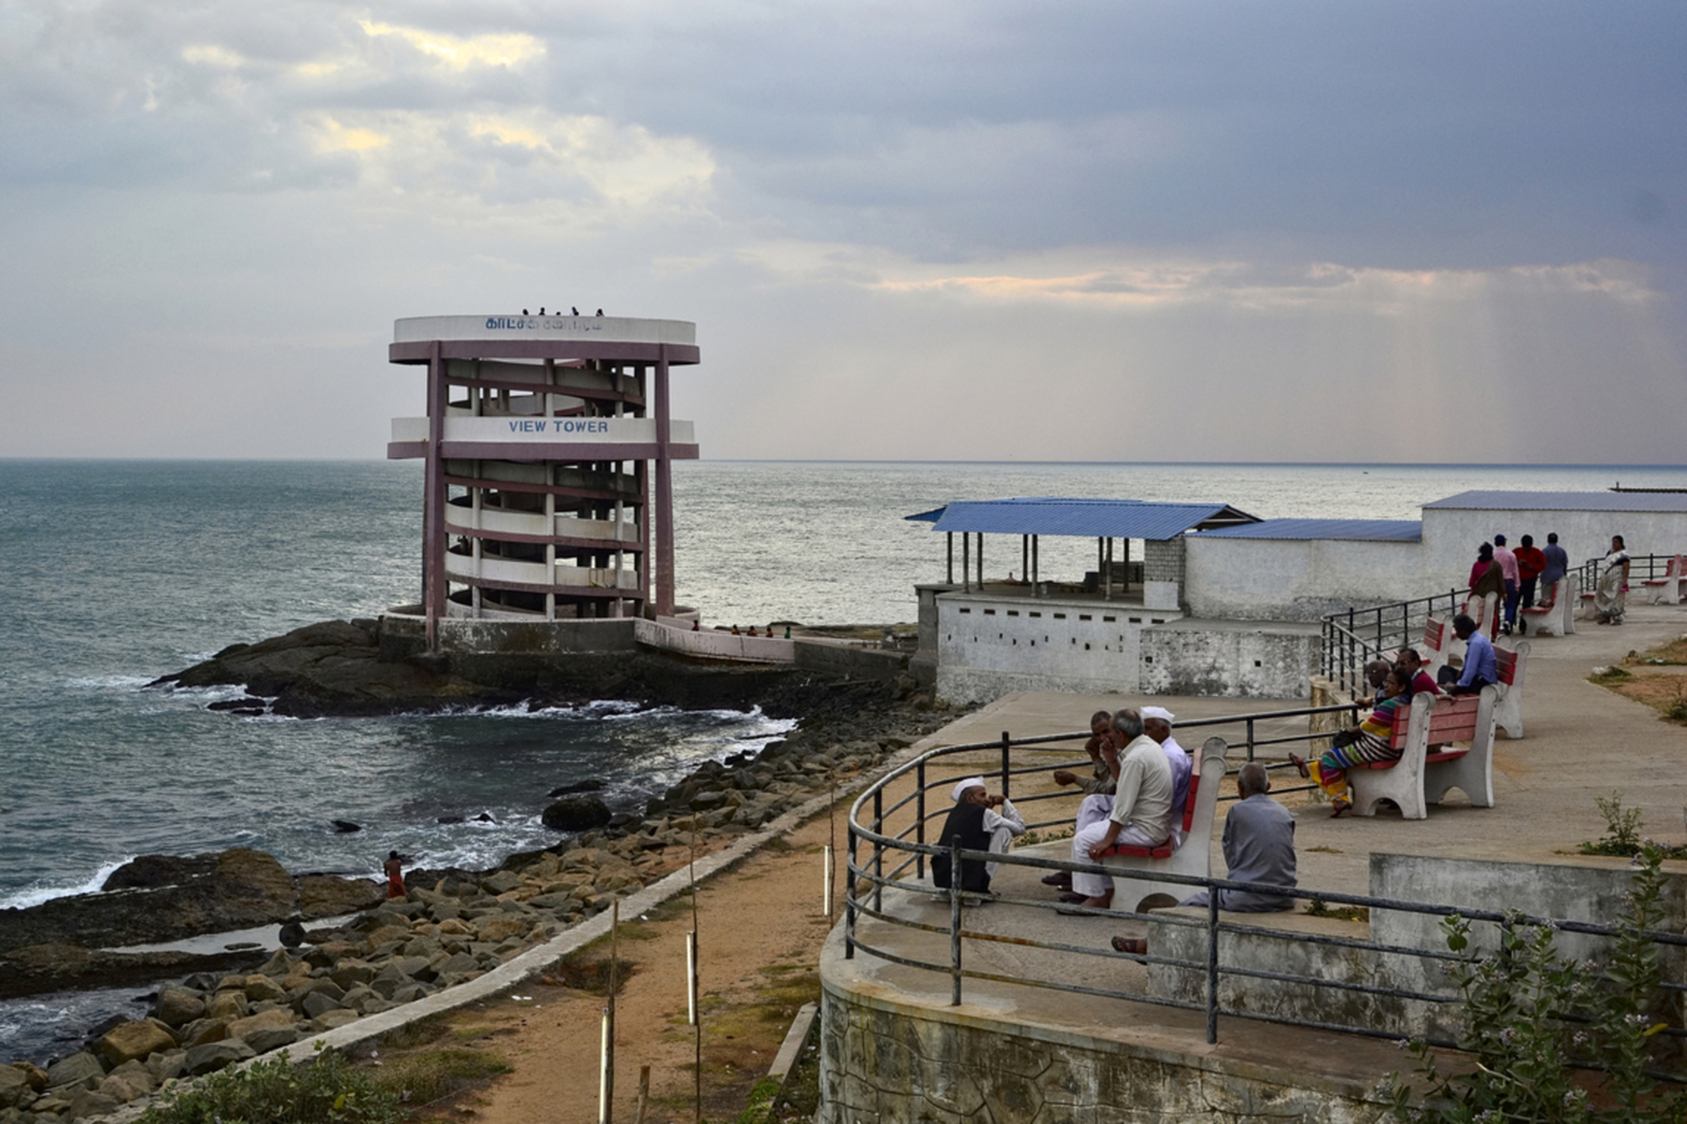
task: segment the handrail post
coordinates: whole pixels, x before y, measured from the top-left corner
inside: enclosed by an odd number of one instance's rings
[[[854,956],[855,908],[855,881],[856,835],[853,824],[853,817],[849,817],[847,832],[845,902],[846,914],[845,935],[846,941],[845,960],[852,960]]]
[[[925,807],[926,779],[925,762],[923,758],[917,764],[916,825],[916,841],[922,845],[925,841],[926,811]],[[916,855],[917,878],[924,880],[926,855],[920,851]]]
[[[1247,721],[1246,728],[1246,745],[1247,761],[1252,763],[1255,759],[1255,723],[1254,719],[1250,717]]]
[[[1217,1043],[1219,928],[1219,890],[1208,886],[1208,927],[1209,931],[1208,948],[1207,989],[1206,1013],[1207,1021],[1206,1033],[1208,1045]]]
[[[1001,793],[1005,800],[1010,794],[1010,748],[1011,744],[1009,732],[1004,730],[1001,735]]]
[[[950,948],[952,987],[950,1006],[960,1006],[962,1001],[961,952],[961,888],[963,879],[960,838],[958,834],[951,837],[950,858]]]
[[[882,838],[884,833],[882,809],[882,786],[874,790],[874,832],[877,837],[874,843],[874,910],[882,913],[882,869],[884,846]]]

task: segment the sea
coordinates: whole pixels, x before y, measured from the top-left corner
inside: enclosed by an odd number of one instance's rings
[[[376,875],[381,857],[396,849],[423,866],[486,866],[555,838],[538,820],[552,787],[599,778],[611,806],[631,808],[705,761],[761,746],[793,725],[756,712],[643,709],[613,698],[570,709],[489,708],[354,719],[240,718],[206,708],[238,690],[175,690],[147,685],[233,643],[256,641],[320,619],[366,617],[419,598],[422,479],[418,462],[334,461],[0,460],[0,909],[97,889],[112,870],[140,853],[191,854],[243,845],[270,851],[290,869]],[[1073,496],[1226,503],[1259,517],[1418,519],[1421,504],[1472,488],[1600,490],[1615,485],[1687,488],[1687,468],[1632,466],[939,463],[699,461],[675,465],[676,593],[712,624],[896,624],[915,620],[914,584],[944,578],[945,537],[906,517],[956,499]],[[42,1055],[100,1004],[87,996],[0,1003],[0,1059]],[[1039,571],[1050,578],[1094,568],[1093,541],[1043,539]],[[986,573],[1003,576],[1021,565],[1017,543],[987,541]],[[334,819],[363,825],[353,836],[335,833]]]

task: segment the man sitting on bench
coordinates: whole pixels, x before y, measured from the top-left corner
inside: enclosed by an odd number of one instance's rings
[[[1113,715],[1114,740],[1129,740],[1122,751],[1109,747],[1118,762],[1115,797],[1108,820],[1081,829],[1073,837],[1072,854],[1074,862],[1097,862],[1116,844],[1154,848],[1166,842],[1172,835],[1174,784],[1170,762],[1160,744],[1145,734],[1143,718],[1137,710],[1126,708]],[[1114,892],[1113,879],[1107,875],[1073,872],[1073,896],[1085,907],[1109,909]]]
[[[989,795],[982,776],[965,778],[956,784],[951,793],[956,807],[949,813],[939,838],[939,845],[947,847],[957,840],[964,849],[1006,854],[1011,838],[1026,831],[1022,817],[1004,795]],[[961,889],[985,893],[1000,864],[967,859],[962,861]],[[937,854],[932,861],[934,886],[946,889],[950,886],[950,856]]]
[[[1289,887],[1297,886],[1294,840],[1295,820],[1290,812],[1267,795],[1271,786],[1265,765],[1250,761],[1240,768],[1237,780],[1241,801],[1232,805],[1226,817],[1222,843],[1229,880]],[[1219,891],[1219,909],[1235,912],[1274,912],[1294,909],[1295,899],[1280,895],[1227,889]],[[1148,950],[1144,939],[1116,936],[1110,941],[1116,952],[1143,954]],[[1209,903],[1208,891],[1201,891],[1179,902],[1180,906],[1206,907]]]
[[[1454,618],[1453,625],[1456,635],[1468,644],[1461,673],[1450,667],[1443,667],[1438,674],[1438,679],[1450,695],[1464,695],[1479,694],[1483,687],[1496,683],[1498,679],[1497,656],[1491,643],[1485,634],[1478,629],[1473,619],[1467,615],[1461,614]]]

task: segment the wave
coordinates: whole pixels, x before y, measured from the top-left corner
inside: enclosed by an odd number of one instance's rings
[[[43,886],[38,884],[0,898],[0,908],[28,908],[58,898],[96,892],[100,890],[107,878],[119,868],[132,860],[136,856],[130,855],[100,867],[96,873],[83,883],[71,886]]]
[[[153,681],[154,677],[127,675],[108,675],[71,678],[65,681],[65,686],[73,689],[86,690],[133,690],[141,688]]]

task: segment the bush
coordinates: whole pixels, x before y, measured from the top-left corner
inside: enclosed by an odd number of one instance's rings
[[[1460,957],[1448,972],[1463,997],[1465,1025],[1458,1046],[1475,1056],[1471,1072],[1444,1073],[1425,1042],[1410,1043],[1425,1096],[1418,1102],[1394,1074],[1385,1084],[1385,1095],[1395,1120],[1433,1124],[1528,1121],[1543,1124],[1676,1124],[1687,1119],[1687,1092],[1679,1085],[1662,1091],[1648,1072],[1656,1063],[1653,1036],[1667,1025],[1657,1017],[1662,972],[1657,945],[1645,935],[1663,921],[1661,849],[1643,843],[1628,902],[1604,965],[1566,961],[1557,954],[1553,930],[1510,918],[1502,925],[1500,946],[1494,954],[1480,959],[1469,952],[1470,923],[1454,915],[1442,921],[1448,947]],[[1597,1103],[1590,1098],[1585,1072],[1603,1070]]]
[[[280,1057],[262,1060],[243,1070],[225,1070],[187,1086],[140,1116],[139,1124],[397,1124],[402,1119],[395,1095],[376,1088],[366,1072],[352,1068],[341,1054],[324,1050],[311,1062],[295,1065]]]

